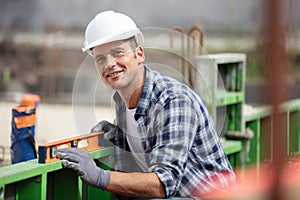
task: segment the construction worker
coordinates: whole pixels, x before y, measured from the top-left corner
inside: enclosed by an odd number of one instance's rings
[[[115,91],[113,98],[115,103],[116,115],[117,117],[114,124],[106,121],[100,121],[91,131],[105,131],[104,138],[114,146],[115,154],[115,162],[114,171],[104,170],[98,167],[88,153],[74,148],[59,149],[57,154],[62,160],[64,166],[75,170],[84,182],[92,186],[115,193],[121,199],[135,199],[152,198],[186,199],[200,198],[207,193],[216,190],[225,190],[235,184],[235,175],[223,150],[217,133],[212,120],[201,98],[187,86],[158,72],[152,70],[144,64],[145,54],[143,47],[143,34],[132,19],[123,14],[112,11],[105,11],[96,15],[87,26],[85,34],[85,42],[83,50],[93,56],[97,70],[103,82]]]

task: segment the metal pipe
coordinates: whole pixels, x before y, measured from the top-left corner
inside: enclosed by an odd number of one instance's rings
[[[271,195],[270,199],[274,200],[278,200],[283,199],[280,188],[280,177],[282,169],[286,151],[286,134],[283,130],[283,118],[280,113],[279,106],[284,100],[284,96],[282,90],[285,84],[284,77],[287,65],[287,57],[285,49],[285,39],[283,17],[284,0],[267,0],[267,14],[266,18],[267,22],[265,27],[267,28],[266,33],[265,44],[266,50],[265,54],[267,71],[269,72],[268,77],[268,84],[270,89],[268,92],[269,100],[272,105],[272,117],[273,121],[272,126],[273,133],[272,152],[272,158],[273,168],[275,173],[274,181],[272,186]]]
[[[203,43],[204,33],[201,26],[199,25],[195,25],[191,27],[188,32],[188,42],[187,47],[188,55],[188,59],[192,59],[192,56],[198,55],[202,54]],[[188,80],[192,88],[193,88],[192,77],[192,66],[191,62],[189,62],[188,67]],[[193,44],[193,55],[191,52],[191,47],[190,42],[191,44],[191,38],[194,43]],[[199,46],[199,49],[197,49],[197,46]],[[197,34],[195,37],[195,33]],[[199,38],[196,38],[197,37]]]
[[[202,54],[203,42],[204,34],[202,26],[198,25],[195,25],[191,27],[188,32],[188,37],[189,35],[188,41],[189,39],[188,46],[190,42],[190,36],[196,43],[195,45],[194,43],[194,46],[199,45],[200,45],[199,50],[198,48],[199,52],[198,53],[196,48],[194,48],[194,53],[197,54]],[[194,34],[196,33],[198,38],[195,37],[195,35],[193,38],[193,33]],[[196,40],[198,39],[198,41]],[[197,45],[197,43],[197,41],[198,43]]]
[[[171,28],[173,30],[170,33],[170,47],[173,48],[174,48],[173,43],[173,32],[176,31],[180,32],[181,34],[181,68],[183,79],[185,78],[185,48],[184,39],[185,33],[184,29],[179,26],[175,26]]]

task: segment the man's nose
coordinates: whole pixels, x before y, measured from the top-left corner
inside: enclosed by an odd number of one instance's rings
[[[108,56],[107,54],[106,63],[106,67],[111,67],[115,65],[116,63],[116,58],[109,54]]]

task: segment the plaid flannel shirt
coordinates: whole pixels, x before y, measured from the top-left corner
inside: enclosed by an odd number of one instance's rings
[[[225,190],[231,183],[235,182],[235,175],[223,150],[211,118],[203,102],[198,95],[185,85],[173,79],[152,70],[145,65],[145,80],[142,93],[134,116],[146,158],[148,167],[147,172],[155,172],[165,187],[167,197],[174,196],[187,197],[200,196],[205,193],[214,190]],[[141,171],[135,162],[126,140],[126,116],[125,105],[117,91],[114,96],[117,120],[116,121],[119,128],[115,137],[112,141],[115,145],[115,170],[131,172],[136,171]]]

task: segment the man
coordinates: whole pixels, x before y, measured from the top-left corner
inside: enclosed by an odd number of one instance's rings
[[[115,90],[114,98],[117,118],[115,124],[104,121],[99,122],[91,131],[105,131],[104,137],[115,146],[115,171],[106,171],[98,168],[87,152],[68,148],[58,150],[58,156],[62,158],[64,166],[76,170],[83,181],[91,185],[123,196],[141,198],[197,198],[209,192],[216,190],[224,190],[235,183],[235,176],[221,145],[211,118],[203,102],[198,95],[185,85],[150,69],[143,63],[145,59],[144,49],[142,47],[143,35],[131,18],[125,15],[111,11],[105,11],[97,15],[87,26],[85,35],[86,39],[83,51],[90,53],[94,58],[96,67],[103,82]]]

